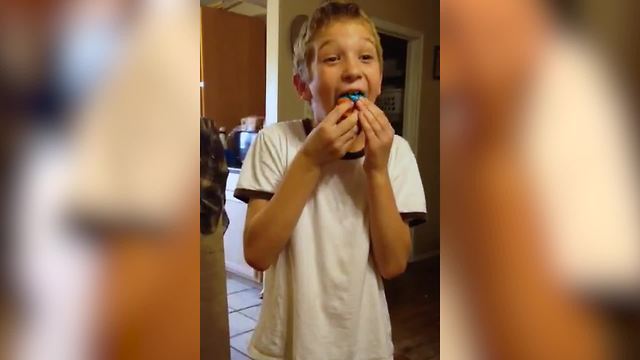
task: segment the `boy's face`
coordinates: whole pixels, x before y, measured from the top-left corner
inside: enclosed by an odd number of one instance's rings
[[[307,88],[301,93],[310,103],[316,120],[320,121],[335,107],[339,98],[349,92],[360,91],[373,102],[381,92],[381,84],[382,78],[380,62],[376,51],[375,40],[370,30],[363,22],[355,20],[338,20],[329,24],[317,34],[313,42],[315,56],[310,66],[312,80],[307,84]]]

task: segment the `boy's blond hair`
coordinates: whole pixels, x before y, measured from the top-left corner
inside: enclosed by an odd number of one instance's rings
[[[383,53],[379,35],[373,22],[359,6],[353,2],[343,1],[327,1],[318,7],[301,28],[294,46],[294,54],[293,59],[294,75],[298,75],[303,81],[308,82],[312,79],[310,66],[311,62],[315,55],[313,46],[311,45],[317,33],[332,22],[338,20],[359,20],[369,27],[373,36],[377,54],[381,69],[382,71]]]

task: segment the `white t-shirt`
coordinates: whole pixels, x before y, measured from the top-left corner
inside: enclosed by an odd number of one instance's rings
[[[382,281],[375,269],[371,255],[366,190],[366,180],[362,165],[364,153],[348,153],[346,157],[325,167],[319,184],[304,208],[289,242],[276,261],[266,272],[264,298],[260,318],[249,347],[249,355],[256,359],[353,360],[393,359],[393,351],[389,315]],[[255,197],[268,199],[277,191],[279,183],[311,129],[310,120],[296,120],[276,124],[261,131],[247,155],[240,176],[235,194],[238,199],[245,201]],[[404,219],[413,225],[422,222],[426,217],[426,202],[420,176],[415,158],[408,144],[403,138],[396,136],[393,142],[388,167],[397,206]]]

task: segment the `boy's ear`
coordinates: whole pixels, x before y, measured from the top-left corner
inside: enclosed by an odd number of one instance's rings
[[[293,83],[300,98],[306,101],[310,101],[312,97],[311,94],[310,90],[307,83],[303,81],[299,74],[295,74],[293,78]]]

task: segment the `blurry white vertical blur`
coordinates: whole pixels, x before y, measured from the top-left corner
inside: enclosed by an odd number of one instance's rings
[[[15,358],[21,360],[74,360],[87,359],[90,351],[92,317],[94,313],[99,280],[100,259],[97,246],[88,236],[80,234],[69,225],[65,216],[66,195],[68,195],[69,155],[68,147],[60,138],[45,134],[34,134],[26,146],[18,176],[20,187],[17,192],[13,223],[16,227],[13,263],[13,273],[17,283],[19,299],[23,301],[23,317],[16,338]]]
[[[523,114],[522,141],[523,161],[529,166],[536,185],[539,205],[545,217],[549,234],[548,245],[555,269],[567,286],[591,293],[605,294],[609,296],[628,295],[640,291],[640,201],[637,153],[633,120],[630,113],[630,107],[603,61],[594,49],[574,36],[559,33],[547,43],[539,70],[533,81]]]
[[[158,2],[147,2],[126,40],[123,50],[126,55],[99,88],[94,97],[88,99],[76,114],[75,136],[77,161],[73,199],[75,210],[94,220],[112,224],[135,223],[162,227],[170,225],[183,202],[184,190],[197,183],[199,143],[192,138],[198,134],[199,118],[199,14],[196,4],[185,5],[175,0],[163,0]]]
[[[54,70],[56,78],[60,84],[60,88],[75,104],[82,103],[99,82],[107,77],[109,69],[113,67],[118,57],[127,29],[128,21],[134,14],[125,14],[120,1],[106,0],[89,1],[83,0],[68,1],[59,7],[57,17],[59,33],[56,52],[54,59],[55,65]]]
[[[635,48],[624,40],[638,21],[629,21],[630,1],[540,0],[441,0],[442,77],[441,160],[443,197],[442,238],[442,279],[441,342],[441,358],[474,359],[487,347],[522,350],[529,342],[519,331],[536,329],[533,319],[538,318],[550,331],[539,338],[549,338],[556,324],[542,316],[547,295],[563,308],[586,309],[575,323],[584,331],[560,340],[571,349],[587,349],[589,344],[574,342],[582,336],[595,335],[590,339],[611,340],[599,336],[601,331],[612,338],[620,336],[599,324],[587,330],[590,319],[613,316],[603,304],[615,308],[622,303],[637,305],[640,301],[640,180],[638,165],[638,115],[632,111],[638,104],[622,81],[627,74],[638,74],[635,70],[615,68],[613,64],[632,64],[640,58],[630,58]],[[535,215],[524,219],[490,218],[483,210],[509,198],[536,209]],[[500,198],[473,182],[478,178],[497,187],[515,179],[527,178],[527,198],[504,191]],[[482,151],[491,155],[508,153],[509,168],[524,176],[508,178],[508,174],[483,165]],[[540,286],[531,292],[518,269],[548,275],[546,285],[556,281],[562,284],[559,288]],[[509,316],[506,309],[526,297],[529,305],[528,317]],[[501,231],[479,235],[463,231],[486,220]],[[488,334],[516,334],[507,342],[487,345]],[[482,313],[488,303],[506,308],[502,314]],[[519,245],[525,243],[543,254],[518,253]],[[560,15],[553,6],[567,4],[568,13]],[[626,36],[610,43],[599,43],[595,40],[611,40],[611,34]],[[485,281],[472,290],[468,283],[478,279]],[[591,32],[574,29],[571,23],[586,26]],[[485,257],[468,250],[483,247]],[[494,266],[495,257],[511,261]],[[478,289],[491,288],[483,294],[473,293]],[[626,342],[625,338],[615,338],[619,345]],[[505,241],[488,244],[491,238]],[[526,294],[518,299],[513,293]],[[463,234],[457,239],[450,234]],[[602,37],[605,28],[610,32]]]
[[[71,360],[92,358],[95,342],[94,323],[105,294],[101,293],[104,249],[97,234],[89,236],[70,225],[70,219],[107,225],[140,224],[162,227],[171,226],[181,207],[185,195],[197,185],[198,164],[199,88],[199,17],[197,4],[178,0],[72,0],[58,3],[43,15],[54,26],[35,37],[29,37],[31,27],[38,28],[37,15],[26,22],[16,19],[1,24],[9,31],[2,36],[2,63],[10,63],[17,72],[3,70],[0,74],[18,92],[52,88],[51,97],[63,104],[59,111],[40,112],[29,93],[18,106],[27,131],[19,139],[18,166],[15,170],[16,187],[12,201],[11,275],[21,304],[18,327],[12,333],[13,357],[22,360]],[[53,126],[38,127],[33,112]],[[39,60],[33,49],[45,53]],[[21,39],[32,39],[23,47]],[[49,46],[46,51],[37,43]]]

